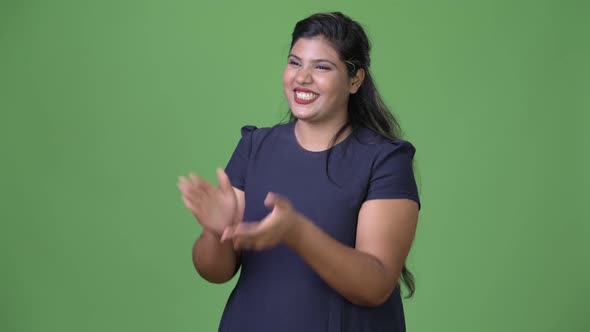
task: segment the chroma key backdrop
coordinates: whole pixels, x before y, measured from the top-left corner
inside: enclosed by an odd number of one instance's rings
[[[294,22],[318,11],[341,11],[363,24],[372,42],[372,72],[383,98],[400,120],[406,138],[416,146],[416,170],[422,203],[417,235],[407,262],[418,285],[414,298],[404,300],[407,329],[412,332],[522,332],[590,332],[590,197],[588,128],[590,108],[590,3],[572,0],[425,1],[134,1],[0,0],[0,332],[215,331],[228,296],[238,277],[223,285],[209,284],[198,277],[191,263],[191,246],[202,230],[181,201],[176,179],[193,171],[216,183],[215,167],[224,167],[237,143],[242,125],[271,126],[282,121],[288,109],[281,82]]]

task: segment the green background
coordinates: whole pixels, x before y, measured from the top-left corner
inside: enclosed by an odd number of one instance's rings
[[[0,0],[0,139],[1,173],[0,222],[0,331],[214,331],[235,279],[226,285],[211,285],[198,278],[191,264],[191,246],[201,229],[182,204],[176,182],[178,176],[197,171],[214,182],[214,168],[225,165],[239,138],[239,128],[246,124],[269,126],[281,121],[287,109],[280,82],[294,22],[316,11],[341,10],[364,24],[373,43],[373,73],[383,97],[399,117],[406,136],[417,148],[417,168],[423,204],[417,237],[408,262],[417,279],[416,297],[405,301],[408,331],[590,331],[590,291],[589,140],[587,134],[590,106],[590,4],[586,1],[297,1],[293,2],[165,1],[34,1]]]

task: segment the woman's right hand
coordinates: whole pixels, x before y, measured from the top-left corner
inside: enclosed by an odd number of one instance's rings
[[[227,175],[222,169],[217,169],[217,177],[220,185],[217,188],[199,176],[191,173],[188,177],[180,176],[178,186],[182,194],[182,198],[185,205],[193,214],[199,223],[206,229],[220,236],[227,227],[237,222],[236,214],[238,209],[237,199],[235,193]]]

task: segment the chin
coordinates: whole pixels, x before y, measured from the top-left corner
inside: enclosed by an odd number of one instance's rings
[[[315,114],[312,112],[308,112],[299,110],[293,110],[291,107],[291,114],[296,118],[299,120],[311,120],[313,119]]]

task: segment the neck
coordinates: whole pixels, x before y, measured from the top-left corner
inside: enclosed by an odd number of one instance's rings
[[[311,151],[322,151],[327,149],[331,146],[333,138],[346,122],[346,118],[342,121],[326,123],[316,123],[297,120],[295,124],[295,135],[300,145],[305,149]],[[333,144],[337,144],[344,140],[351,132],[351,128],[347,127],[344,131]]]

